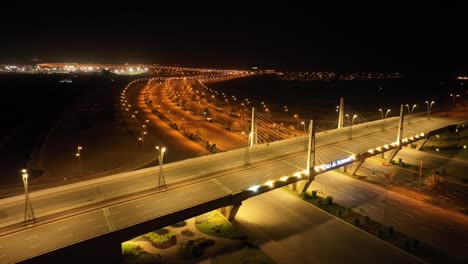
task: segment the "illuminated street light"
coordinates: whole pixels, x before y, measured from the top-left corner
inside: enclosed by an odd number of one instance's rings
[[[77,153],[74,155],[77,157],[78,161],[79,172],[79,176],[82,177],[82,173],[81,158],[81,152],[82,148],[79,144],[77,147]]]
[[[166,185],[163,172],[163,159],[166,148],[164,147],[155,146],[158,151],[158,159],[160,168],[159,173],[158,187],[162,189],[162,188],[166,188]]]
[[[429,103],[428,101],[424,102],[426,103],[427,109],[427,118],[429,121],[430,117],[430,111],[432,107],[432,106],[435,102],[436,101],[432,101]]]
[[[297,124],[296,131],[298,131],[299,127],[299,117],[296,113],[294,116],[296,119],[297,117]]]
[[[348,120],[348,124],[350,124],[348,130],[348,139],[352,139],[352,128],[354,120],[357,116],[358,115],[353,115],[353,117],[352,117],[350,122],[349,120],[350,118],[348,114],[346,114],[346,116]]]
[[[24,222],[26,222],[32,220],[36,219],[35,218],[31,202],[29,198],[28,185],[28,174],[26,169],[23,169],[21,170],[22,174],[22,178],[24,185],[25,199],[25,203]]]
[[[450,97],[452,97],[452,104],[455,105],[455,101],[456,99],[454,98],[458,98],[461,96],[458,94],[450,94]]]
[[[409,106],[407,103],[406,105],[408,113],[408,122],[409,126],[411,123],[411,117],[415,108],[417,106],[415,103],[413,106],[410,112]]]
[[[380,114],[381,112],[382,124],[382,131],[385,131],[385,119],[386,119],[389,112],[390,112],[390,108],[389,110],[388,108],[385,114],[385,117],[382,110],[383,109],[379,109]]]

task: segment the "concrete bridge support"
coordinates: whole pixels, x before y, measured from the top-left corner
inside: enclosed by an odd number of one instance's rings
[[[428,140],[428,138],[425,138],[425,139],[418,142],[417,145],[416,150],[421,150],[424,146],[425,144]]]
[[[356,166],[353,170],[352,175],[355,176],[355,175],[358,170],[362,165],[365,161],[365,159],[360,160],[362,161],[358,161]]]
[[[229,221],[230,221],[234,220],[236,215],[242,204],[241,200],[240,202],[236,202],[236,204],[223,207],[222,207],[216,210],[220,213]]]

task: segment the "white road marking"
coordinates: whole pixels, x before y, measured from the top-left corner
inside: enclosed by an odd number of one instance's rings
[[[145,204],[141,204],[134,206],[137,208],[145,206],[143,205]]]
[[[411,218],[416,218],[414,216],[407,213],[404,213],[405,215]]]
[[[376,209],[378,208],[372,205],[369,205],[369,207]]]
[[[40,244],[35,244],[37,245],[33,245],[28,248],[32,248],[30,249],[40,246]]]
[[[424,213],[418,210],[414,210],[413,212],[418,214],[422,214]]]
[[[112,215],[117,214],[121,213],[119,212],[121,211],[116,211],[111,213]]]
[[[394,217],[399,220],[401,220],[399,221],[403,220],[403,218],[397,215],[394,216]]]
[[[69,228],[66,226],[62,227],[61,227],[56,230],[59,231]]]
[[[346,186],[349,188],[355,188],[353,186],[349,185]]]
[[[87,219],[86,222],[90,222],[95,220],[97,218],[93,218],[91,219]]]
[[[366,196],[358,194],[356,195],[362,198],[366,198]]]
[[[449,200],[450,200],[450,198],[442,195],[439,195],[439,197]]]
[[[36,236],[32,236],[27,238],[24,239],[26,240],[30,240],[34,238],[38,237],[37,234]]]
[[[67,238],[72,236],[74,234],[71,234],[64,236],[64,238]]]
[[[349,199],[356,200],[356,199],[350,196],[347,196]]]
[[[341,187],[337,186],[337,188],[341,190],[345,191],[347,190]]]
[[[393,205],[396,205],[399,204],[390,200],[388,200],[388,204],[389,203]]]
[[[428,228],[424,227],[419,227],[419,228],[431,233],[434,232]]]
[[[148,213],[154,210],[152,209],[148,210],[147,210],[142,213],[144,214]]]

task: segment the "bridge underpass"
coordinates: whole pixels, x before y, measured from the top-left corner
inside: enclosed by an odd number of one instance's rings
[[[164,169],[169,188],[164,191],[154,190],[158,168],[151,168],[109,177],[31,194],[32,203],[36,210],[37,222],[30,222],[26,228],[21,225],[15,225],[19,230],[0,236],[0,244],[9,255],[4,256],[6,262],[21,260],[42,254],[51,250],[79,243],[85,240],[99,241],[108,237],[117,244],[139,234],[169,225],[159,218],[176,222],[204,212],[187,210],[192,208],[202,208],[207,211],[231,205],[239,206],[243,200],[266,191],[306,179],[308,175],[299,173],[307,167],[303,138],[294,138],[278,142],[250,147],[251,165],[245,167],[243,158],[245,154],[244,149],[168,164]],[[316,134],[317,167],[317,173],[336,168],[332,163],[340,160],[340,165],[348,164],[350,156],[368,155],[380,153],[376,147],[388,145],[395,141],[396,127],[379,132],[379,123],[370,122],[355,127],[353,140],[348,139],[346,128]],[[23,196],[19,196],[2,200],[2,211],[7,212],[9,223],[21,221]],[[92,205],[99,202],[96,206],[61,220],[47,222],[43,221],[53,212],[58,212],[80,208],[84,205]],[[414,122],[423,130],[430,131],[431,127],[439,128],[453,123],[453,121],[432,118],[430,121],[423,119]],[[189,179],[193,179],[191,184],[179,185]],[[194,175],[212,177],[194,179]],[[172,219],[167,217],[176,214]],[[374,153],[368,151],[375,148]],[[109,245],[110,249],[117,246]],[[48,241],[51,236],[54,240]],[[23,248],[29,249],[26,253]]]

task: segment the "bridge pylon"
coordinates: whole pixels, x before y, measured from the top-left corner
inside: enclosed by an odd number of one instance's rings
[[[307,158],[307,165],[306,169],[308,170],[308,178],[301,191],[300,194],[304,193],[308,188],[315,177],[315,141],[315,129],[313,125],[313,120],[310,120],[309,125],[308,149]]]
[[[337,110],[339,110],[338,119],[338,129],[343,127],[344,108],[344,99],[342,96],[340,99],[339,109]]]
[[[397,138],[396,143],[397,141],[398,146],[397,148],[391,151],[389,156],[387,160],[392,161],[396,155],[402,148],[402,138],[404,123],[404,105],[401,105],[400,110],[400,116],[398,129]]]
[[[256,115],[255,107],[252,107],[251,127],[250,147],[252,147],[254,145],[258,144],[257,132],[257,128]]]

